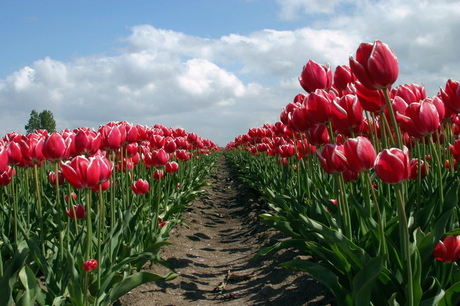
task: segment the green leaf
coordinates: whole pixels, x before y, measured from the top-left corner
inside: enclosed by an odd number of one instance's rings
[[[347,290],[340,284],[338,280],[338,276],[325,267],[321,264],[299,259],[295,259],[281,264],[281,266],[288,269],[307,272],[314,278],[320,282],[328,288],[334,295],[337,301],[338,305],[342,306],[352,306],[353,304],[352,297],[351,293]]]
[[[44,294],[41,289],[39,284],[33,272],[28,266],[24,266],[19,273],[19,278],[24,290],[21,296],[16,302],[16,306],[28,306],[33,305],[36,300],[41,305],[45,305]]]
[[[170,273],[165,276],[160,276],[160,275],[147,272],[138,272],[127,277],[122,281],[114,286],[107,297],[107,298],[100,302],[99,306],[109,306],[122,296],[126,294],[134,288],[141,285],[149,282],[166,281],[172,280],[178,276],[176,273]]]
[[[432,282],[430,288],[424,292],[424,297],[428,295],[428,298],[426,298],[420,302],[420,306],[427,306],[438,305],[441,300],[445,295],[445,291],[442,288],[439,282],[434,278],[430,278]]]
[[[289,239],[291,240],[287,240],[275,243],[274,245],[267,247],[264,248],[258,251],[256,255],[251,259],[249,260],[255,260],[260,257],[263,256],[278,252],[279,250],[286,249],[293,247],[297,248],[298,249],[304,249],[305,243],[306,242],[302,239]]]
[[[12,290],[13,286],[18,280],[18,274],[24,265],[28,257],[29,253],[29,249],[25,241],[23,241],[18,245],[18,249],[10,260],[7,261],[4,265],[4,269],[2,277],[0,277],[0,305],[10,306],[13,302],[12,295]]]
[[[380,255],[368,261],[363,267],[356,275],[353,279],[353,297],[355,306],[366,306],[370,305],[371,296],[372,290],[374,283],[378,278],[383,266],[385,255]]]
[[[460,282],[456,282],[458,283],[453,284],[450,288],[446,290],[444,297],[440,300],[439,306],[447,306],[458,305],[460,302]]]

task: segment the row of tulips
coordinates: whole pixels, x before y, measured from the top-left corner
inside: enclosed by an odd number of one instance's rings
[[[338,305],[456,305],[460,302],[460,270],[456,262],[460,259],[460,240],[458,196],[460,186],[457,165],[460,161],[459,119],[460,105],[460,83],[450,79],[435,97],[427,97],[423,86],[408,84],[392,87],[398,76],[399,70],[397,57],[387,45],[379,41],[360,44],[355,57],[350,57],[348,65],[338,66],[333,75],[329,65],[321,65],[311,61],[305,65],[299,78],[300,85],[306,92],[298,95],[281,112],[279,122],[250,130],[227,145],[226,154],[241,170],[243,178],[262,194],[274,212],[261,215],[263,221],[285,233],[292,238],[261,250],[258,255],[264,255],[285,248],[295,247],[312,256],[313,260],[294,259],[281,265],[287,268],[306,271],[329,288],[336,298]]]
[[[159,249],[166,244],[169,231],[182,221],[180,215],[184,208],[200,193],[206,177],[214,166],[217,155],[212,153],[220,150],[213,142],[181,129],[168,128],[160,125],[149,127],[131,124],[127,122],[109,122],[96,131],[85,127],[53,133],[42,130],[26,135],[9,133],[0,140],[0,305],[109,305],[133,288],[147,282],[169,280],[177,276],[172,266],[158,256]],[[146,263],[163,265],[172,271],[163,276],[141,270]]]

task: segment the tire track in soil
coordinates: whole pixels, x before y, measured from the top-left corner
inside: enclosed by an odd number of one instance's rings
[[[179,276],[173,281],[144,284],[123,297],[113,305],[126,306],[173,306],[192,305],[196,306],[215,305],[235,306],[248,305],[288,305],[292,306],[315,305],[335,305],[333,297],[326,288],[305,273],[292,271],[281,268],[277,264],[301,255],[294,250],[284,251],[274,255],[265,256],[253,261],[248,261],[264,246],[269,246],[284,238],[282,234],[262,224],[258,219],[259,214],[266,212],[266,208],[255,192],[238,179],[236,170],[222,156],[207,181],[211,186],[205,188],[206,194],[196,199],[192,206],[182,213],[187,226],[180,225],[171,231],[169,241],[172,245],[163,247],[159,255],[172,264]],[[168,271],[163,267],[156,265],[150,269],[155,273],[164,274]],[[240,277],[244,280],[224,281],[229,273]]]

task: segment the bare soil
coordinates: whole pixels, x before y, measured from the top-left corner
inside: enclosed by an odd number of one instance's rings
[[[196,199],[190,208],[183,213],[184,223],[172,230],[168,241],[173,245],[163,247],[159,255],[174,266],[180,277],[168,282],[151,283],[140,286],[120,299],[115,305],[122,306],[173,306],[192,305],[196,306],[215,305],[235,306],[248,305],[279,305],[292,306],[315,305],[336,305],[333,297],[328,290],[306,273],[287,270],[279,267],[279,263],[298,257],[308,258],[294,250],[288,250],[254,260],[250,260],[262,247],[269,246],[282,239],[286,239],[281,233],[262,224],[258,219],[259,214],[267,212],[267,208],[255,192],[238,179],[236,170],[232,168],[222,156],[213,172],[207,181],[211,186],[205,188],[206,194]],[[166,274],[168,270],[154,265],[151,269],[153,273]]]

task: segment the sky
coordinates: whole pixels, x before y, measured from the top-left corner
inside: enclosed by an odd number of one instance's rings
[[[97,0],[63,1],[41,0],[3,1],[0,16],[0,137],[10,132],[24,133],[31,111],[51,110],[58,129],[88,127],[96,129],[109,121],[122,121],[149,126],[161,124],[167,127],[182,128],[223,146],[251,128],[278,121],[281,109],[303,91],[296,79],[309,59],[321,64],[329,63],[334,71],[336,65],[348,65],[350,55],[354,56],[360,43],[381,40],[392,48],[399,60],[400,74],[395,84],[424,84],[429,96],[435,95],[448,79],[460,81],[460,1],[446,0],[427,1],[423,0],[158,0],[103,1]]]

